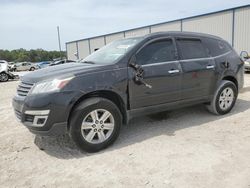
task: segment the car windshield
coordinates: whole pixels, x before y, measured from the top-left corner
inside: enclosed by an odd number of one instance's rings
[[[79,62],[97,64],[105,64],[114,63],[118,60],[122,58],[126,52],[127,52],[131,49],[137,44],[144,39],[142,37],[138,37],[136,38],[132,38],[119,40],[112,42],[96,51]]]

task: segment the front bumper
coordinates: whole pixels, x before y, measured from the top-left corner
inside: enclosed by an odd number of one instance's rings
[[[55,136],[60,135],[67,134],[68,130],[67,132],[67,123],[65,122],[61,123],[57,123],[53,124],[49,130],[47,131],[39,130],[35,130],[31,128],[28,130],[32,133],[36,135],[45,136]]]
[[[72,103],[73,93],[53,93],[51,94],[44,94],[33,96],[29,96],[25,97],[15,96],[12,101],[13,109],[14,107],[15,114],[19,121],[29,129],[29,131],[35,134],[45,136],[61,135],[67,133],[67,124],[68,118]]]

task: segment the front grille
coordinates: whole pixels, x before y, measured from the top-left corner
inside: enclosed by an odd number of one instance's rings
[[[17,89],[17,93],[19,96],[23,96],[24,97],[28,95],[28,93],[32,87],[33,85],[33,84],[22,82],[18,85]]]
[[[15,114],[18,119],[21,120],[21,112],[20,112],[17,110],[15,110]]]

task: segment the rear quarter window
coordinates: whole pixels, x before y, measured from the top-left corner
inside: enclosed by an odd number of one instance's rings
[[[231,51],[231,46],[225,42],[220,40],[213,39],[207,38],[205,38],[204,41],[205,46],[207,47],[211,55],[211,56],[215,57],[213,56],[218,56],[226,53],[230,51]]]

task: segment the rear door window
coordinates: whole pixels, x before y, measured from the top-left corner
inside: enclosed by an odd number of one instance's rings
[[[207,51],[204,47],[200,39],[193,39],[179,38],[175,40],[178,48],[178,52],[182,60],[187,59],[191,59],[204,58],[208,57],[208,55]]]

